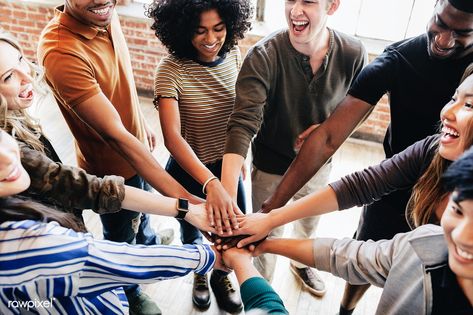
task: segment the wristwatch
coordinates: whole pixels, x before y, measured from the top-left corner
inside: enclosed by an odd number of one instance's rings
[[[178,212],[175,218],[179,220],[183,220],[189,211],[189,203],[187,199],[182,198],[178,198],[176,206]]]

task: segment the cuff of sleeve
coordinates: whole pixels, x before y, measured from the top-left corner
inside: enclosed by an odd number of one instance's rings
[[[205,244],[206,245],[196,245],[197,250],[198,250],[200,255],[200,259],[198,265],[195,270],[195,273],[202,275],[205,274],[210,271],[213,267],[215,263],[216,258],[215,254],[209,245]]]
[[[262,294],[265,292],[273,292],[273,290],[268,282],[264,278],[255,276],[255,277],[250,278],[243,282],[240,287],[240,290],[243,303],[246,304],[245,302],[249,301],[254,295],[255,294]]]
[[[245,158],[246,158],[251,140],[251,138],[246,137],[243,133],[243,131],[232,130],[227,133],[227,139],[225,145],[224,154],[231,153],[237,154]]]
[[[313,249],[315,265],[315,268],[323,271],[330,272],[330,262],[331,252],[332,246],[335,241],[335,238],[316,238],[313,243]]]

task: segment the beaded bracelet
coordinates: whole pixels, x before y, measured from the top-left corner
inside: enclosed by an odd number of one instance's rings
[[[207,195],[206,190],[207,185],[213,180],[218,179],[216,176],[212,176],[206,180],[203,185],[202,191],[204,195]]]

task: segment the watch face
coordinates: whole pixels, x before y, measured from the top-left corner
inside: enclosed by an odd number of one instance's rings
[[[178,209],[186,210],[190,209],[189,208],[188,200],[186,199],[179,198],[178,201]]]

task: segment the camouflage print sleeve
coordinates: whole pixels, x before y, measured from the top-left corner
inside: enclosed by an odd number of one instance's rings
[[[29,174],[31,179],[31,185],[27,192],[31,196],[41,202],[44,201],[68,212],[74,209],[91,209],[99,214],[116,212],[120,210],[125,193],[124,182],[124,178],[117,176],[106,176],[102,178],[86,173],[83,169],[54,162],[43,153],[33,149],[24,143],[20,143],[21,157],[21,161],[24,167]]]

